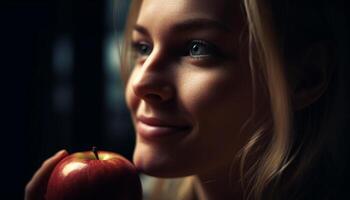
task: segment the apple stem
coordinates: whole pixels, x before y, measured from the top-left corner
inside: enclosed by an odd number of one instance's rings
[[[94,146],[92,149],[93,152],[97,160],[99,160],[98,151],[97,153],[97,148]]]

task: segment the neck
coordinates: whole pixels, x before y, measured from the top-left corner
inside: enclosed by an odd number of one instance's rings
[[[226,169],[219,172],[213,172],[209,174],[203,175],[197,175],[195,183],[195,190],[199,200],[215,200],[222,199],[235,200],[239,200],[243,199],[243,190],[240,182],[239,173],[238,169],[231,169],[228,166]]]

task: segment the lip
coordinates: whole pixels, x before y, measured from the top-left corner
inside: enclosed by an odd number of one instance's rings
[[[182,134],[189,131],[190,127],[189,125],[183,122],[172,120],[173,121],[167,120],[163,120],[158,118],[141,116],[137,118],[137,130],[140,135],[145,138],[149,138],[149,139],[162,137]]]

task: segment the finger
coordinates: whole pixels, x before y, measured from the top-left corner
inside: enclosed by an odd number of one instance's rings
[[[44,198],[44,195],[47,183],[52,171],[58,162],[66,156],[69,154],[66,150],[62,150],[58,152],[53,156],[45,161],[42,165],[36,172],[33,176],[31,180],[30,180],[25,189],[25,200],[39,200]]]
[[[46,176],[49,176],[58,162],[65,157],[69,153],[65,150],[62,150],[58,152],[53,156],[45,161],[39,169],[34,175],[32,179],[33,183],[36,185],[41,185],[42,183],[46,183],[48,179],[46,179]]]

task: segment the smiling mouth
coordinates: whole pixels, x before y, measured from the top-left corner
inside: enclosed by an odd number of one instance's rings
[[[187,132],[191,129],[190,126],[177,123],[173,123],[165,122],[155,118],[149,118],[142,117],[138,118],[136,126],[138,134],[143,137],[146,138],[151,139],[163,137],[168,136],[183,134]]]

